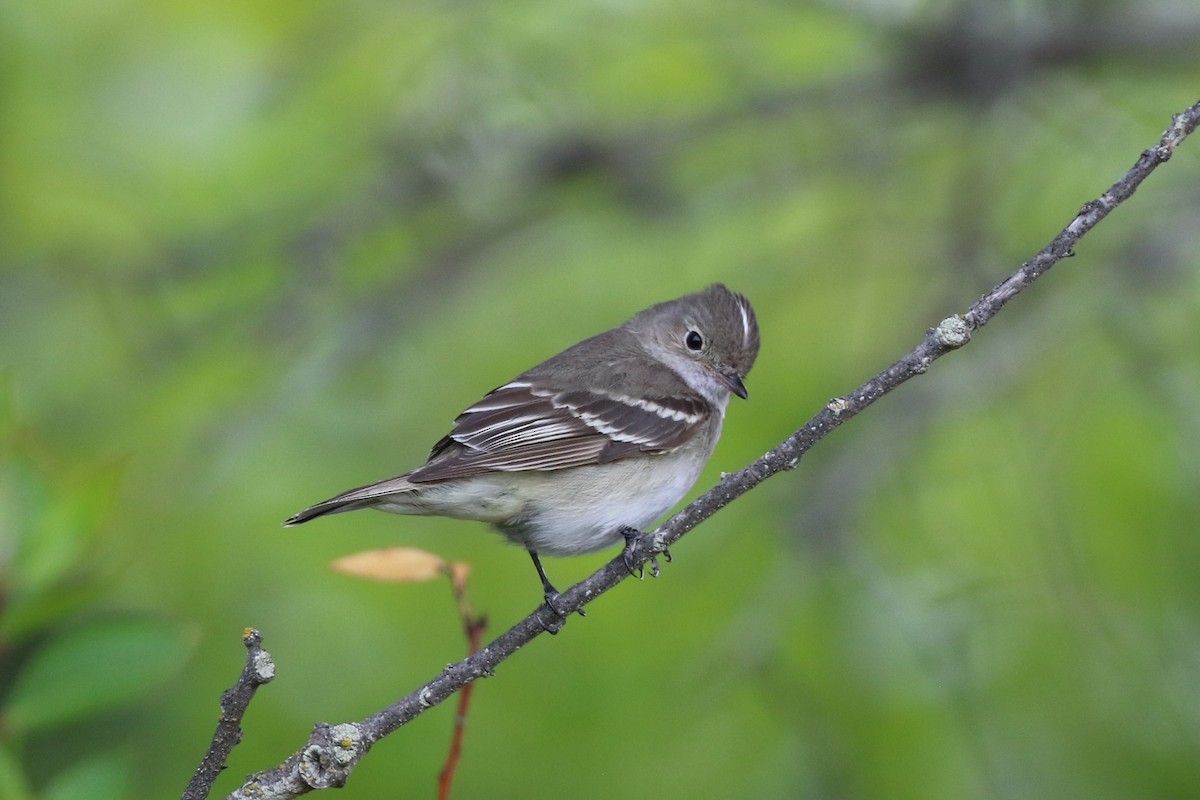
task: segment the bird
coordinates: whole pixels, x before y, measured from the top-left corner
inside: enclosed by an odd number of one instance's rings
[[[719,440],[730,395],[748,398],[744,381],[757,357],[761,339],[754,309],[745,296],[717,283],[697,292],[650,306],[618,326],[577,343],[492,390],[457,416],[450,431],[434,444],[425,463],[409,472],[345,491],[296,513],[284,522],[288,528],[328,515],[366,508],[404,515],[430,515],[485,522],[528,552],[540,578],[544,600],[554,612],[558,592],[547,576],[539,556],[570,556],[598,552],[624,540],[626,565],[637,534],[672,508],[694,485]]]

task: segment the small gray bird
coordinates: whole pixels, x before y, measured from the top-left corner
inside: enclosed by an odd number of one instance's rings
[[[597,552],[624,539],[629,547],[640,530],[666,513],[692,487],[716,447],[730,393],[747,398],[744,382],[761,345],[755,314],[747,298],[716,283],[702,291],[649,307],[619,326],[570,347],[487,394],[457,417],[451,432],[434,445],[425,464],[402,475],[343,492],[294,515],[284,523],[290,527],[324,515],[364,508],[409,515],[433,515],[487,522],[530,553],[551,610],[557,592],[545,574],[538,553],[563,556]]]

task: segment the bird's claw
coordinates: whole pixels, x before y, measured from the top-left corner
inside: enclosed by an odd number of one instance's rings
[[[638,565],[635,570],[633,563],[633,556],[637,541],[637,537],[641,535],[640,531],[634,528],[628,527],[621,529],[621,533],[625,540],[625,546],[622,552],[622,560],[629,574],[636,577],[641,581],[644,577],[644,565]]]
[[[545,605],[563,622],[556,626],[553,630],[546,628],[548,632],[555,633],[561,628],[570,612],[564,612],[555,604],[561,595],[556,591],[554,592],[548,592],[544,595]],[[587,617],[585,609],[579,608],[575,610],[580,616]]]
[[[542,584],[544,594],[545,604],[560,620],[548,626],[539,614],[538,620],[544,630],[552,634],[556,634],[565,622],[567,615],[559,609],[555,602],[561,595],[547,577],[536,551],[529,549],[529,553],[537,571]],[[586,612],[582,607],[577,609],[579,616],[586,616]]]
[[[556,635],[562,628],[565,624],[566,620],[556,609],[547,602],[546,606],[550,609],[551,615],[545,615],[539,612],[534,615],[536,620],[543,630],[552,635]]]
[[[622,528],[621,533],[626,543],[622,553],[622,560],[629,574],[636,577],[640,580],[644,579],[645,571],[644,563],[639,565],[635,568],[633,564],[633,556],[641,531],[633,528]],[[651,566],[650,574],[653,579],[660,576],[660,570],[657,553],[651,555],[649,562]],[[671,562],[672,558],[668,548],[660,551],[667,563]]]

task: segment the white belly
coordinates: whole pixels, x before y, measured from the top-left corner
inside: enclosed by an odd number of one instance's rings
[[[627,527],[643,530],[673,507],[694,485],[704,461],[697,461],[694,470],[655,469],[661,459],[673,459],[673,454],[632,458],[611,464],[573,469],[566,487],[557,481],[568,476],[560,472],[553,483],[535,473],[525,473],[532,479],[527,495],[528,501],[521,513],[497,526],[509,538],[537,552],[557,556],[591,553],[610,547],[623,540],[621,530]],[[546,485],[534,486],[535,481]]]
[[[693,486],[708,459],[721,430],[718,425],[707,436],[671,453],[630,457],[606,464],[551,471],[493,473],[441,482],[421,483],[377,501],[375,508],[393,513],[444,516],[488,522],[513,542],[541,554],[564,556],[596,552],[622,541],[622,528],[645,529],[672,508]]]

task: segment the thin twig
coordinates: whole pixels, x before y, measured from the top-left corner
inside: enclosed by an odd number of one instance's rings
[[[450,800],[452,784],[461,755],[467,717],[475,683],[472,682],[463,687],[459,695],[451,744],[445,765],[439,775],[439,800]],[[486,620],[479,619],[471,621],[466,630],[469,640],[469,655],[478,652],[486,626]]]
[[[453,781],[461,757],[462,747],[472,694],[475,684],[472,682],[463,687],[459,695],[452,738],[446,761],[439,775],[438,782],[439,789],[438,794],[439,800],[450,800]],[[451,573],[452,586],[464,631],[468,644],[468,656],[478,653],[487,625],[487,615],[475,616],[466,597],[466,582],[461,573]]]
[[[1054,240],[962,315],[951,315],[934,327],[912,351],[850,393],[834,398],[811,420],[776,447],[740,471],[729,475],[654,531],[639,538],[632,554],[633,566],[640,566],[720,509],[776,473],[793,469],[811,447],[839,426],[912,377],[923,374],[936,359],[970,342],[972,332],[982,328],[1006,303],[1063,258],[1071,255],[1079,239],[1128,197],[1157,166],[1169,160],[1177,146],[1200,125],[1199,103],[1177,115],[1156,146],[1147,150],[1116,184],[1094,201],[1088,202]],[[556,631],[563,620],[544,604],[477,653],[444,669],[442,673],[406,696],[363,721],[332,726],[320,723],[303,749],[277,767],[251,776],[243,787],[229,795],[227,800],[247,800],[251,798],[291,798],[318,788],[343,785],[354,765],[382,738],[480,678],[492,675],[499,664],[542,633]],[[630,576],[620,555],[562,594],[554,601],[559,610],[568,616]]]
[[[253,628],[247,628],[243,633],[243,642],[247,650],[246,663],[235,685],[223,693],[221,700],[221,714],[209,748],[182,796],[182,800],[205,800],[209,795],[218,776],[223,769],[232,750],[242,739],[241,721],[258,687],[273,680],[275,672],[274,663],[269,653],[261,648],[261,633]]]

